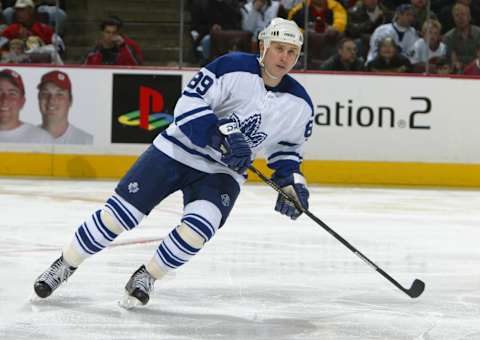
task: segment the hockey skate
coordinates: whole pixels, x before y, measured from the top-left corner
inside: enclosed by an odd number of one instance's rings
[[[124,297],[119,303],[123,308],[128,309],[141,305],[145,305],[149,302],[150,295],[153,290],[155,279],[146,269],[145,265],[142,265],[130,278],[125,287],[126,292]]]
[[[64,260],[62,255],[61,257],[54,261],[50,267],[42,274],[38,277],[34,284],[34,289],[37,296],[41,298],[45,298],[51,295],[53,291],[59,287],[61,283],[65,281],[74,273],[77,268],[69,266]]]

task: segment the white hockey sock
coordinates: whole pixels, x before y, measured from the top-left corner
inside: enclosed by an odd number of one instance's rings
[[[182,224],[170,232],[160,244],[152,260],[165,272],[179,267],[189,261],[192,257],[198,253],[205,243],[211,239],[219,227],[221,219],[221,212],[213,203],[206,201],[196,201],[187,205],[182,220]]]
[[[125,230],[133,229],[140,222],[144,215],[130,204],[117,195],[114,195],[107,200],[104,210],[98,210],[89,217],[76,231],[73,241],[63,249],[63,255],[65,260],[71,265],[76,267],[87,258],[102,250],[112,243],[119,234]]]

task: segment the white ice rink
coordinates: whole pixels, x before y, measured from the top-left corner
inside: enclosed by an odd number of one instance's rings
[[[127,312],[116,305],[132,272],[142,263],[149,260],[161,239],[177,224],[181,215],[181,195],[174,195],[165,201],[135,230],[121,235],[111,247],[86,261],[65,285],[43,302],[30,303],[34,279],[59,256],[61,247],[70,240],[76,227],[110,195],[116,182],[98,181],[65,181],[18,179],[0,179],[0,339],[68,339],[209,339],[287,339],[345,340],[396,339],[440,340],[480,339],[480,191],[317,187],[311,189],[311,211],[402,284],[408,287],[416,277],[426,282],[426,291],[417,299],[411,299],[374,271],[320,227],[305,216],[294,222],[272,211],[276,194],[264,184],[246,186],[228,222],[195,258],[166,279],[158,282],[150,303],[143,308]]]

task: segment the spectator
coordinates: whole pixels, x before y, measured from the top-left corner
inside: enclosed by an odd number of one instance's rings
[[[428,10],[427,6],[428,4],[428,0],[411,0],[411,4],[413,9],[415,13],[415,19],[413,24],[411,25],[418,31],[416,32],[421,32],[424,22],[428,19],[432,19],[437,20],[438,18],[434,11],[432,9]],[[427,15],[429,15],[429,18],[427,18]]]
[[[25,42],[26,48],[25,52],[28,57],[30,63],[39,63],[41,62],[46,63],[50,63],[58,65],[63,65],[63,62],[59,54],[52,45],[45,45],[39,37],[35,36],[29,36]]]
[[[380,40],[378,48],[379,52],[377,56],[367,64],[367,70],[371,72],[386,72],[399,73],[412,72],[412,65],[407,57],[406,57],[400,53],[400,48],[392,37],[388,36]]]
[[[34,12],[34,4],[32,0],[16,0],[14,8],[15,12],[16,22],[7,26],[1,35],[0,42],[0,47],[3,47],[9,40],[16,39],[21,39],[25,41],[29,36],[36,36],[40,38],[45,45],[54,45],[57,51],[61,52],[65,50],[65,46],[60,36],[55,33],[50,26],[41,23],[36,20]]]
[[[190,31],[193,41],[193,46],[195,55],[202,65],[211,58],[210,39],[210,32],[221,30],[241,30],[242,20],[241,8],[240,3],[236,0],[193,0],[190,10],[191,14],[191,27]]]
[[[337,53],[325,61],[321,66],[320,70],[339,71],[364,71],[364,60],[357,57],[357,47],[355,43],[351,38],[345,38],[340,41],[338,48]]]
[[[436,20],[425,21],[422,30],[422,38],[416,41],[414,45],[411,61],[414,67],[417,72],[423,72],[425,69],[428,62],[429,65],[429,71],[432,73],[436,73],[439,66],[443,67],[446,63],[447,57],[447,49],[445,44],[441,40],[441,24]],[[444,74],[444,71],[440,72]]]
[[[6,64],[10,63],[17,64],[26,63],[30,63],[31,61],[29,57],[25,52],[26,45],[24,41],[20,39],[12,39],[8,44],[8,49],[2,53],[2,57],[1,62]]]
[[[252,32],[252,40],[256,41],[259,33],[270,23],[272,19],[278,16],[278,12],[280,4],[278,1],[264,0],[254,0],[244,5],[241,12],[242,14],[242,30]]]
[[[61,35],[64,33],[65,22],[67,18],[67,13],[60,7],[56,7],[56,1],[52,0],[49,1],[45,0],[33,0],[35,6],[34,9],[34,13],[41,17],[45,15],[47,19],[43,23],[47,24],[55,30],[55,32]],[[7,7],[2,11],[4,19],[7,24],[11,24],[15,22],[15,9],[12,7]]]
[[[442,24],[443,29],[442,33],[445,33],[449,31],[455,27],[455,22],[454,22],[452,14],[453,6],[458,3],[458,4],[462,4],[466,6],[471,7],[472,1],[470,0],[455,0],[453,1],[451,0],[441,5],[441,8],[438,13],[439,13],[439,20]]]
[[[8,69],[4,69],[0,71],[0,143],[38,143],[43,144],[52,142],[50,135],[41,129],[31,124],[23,122],[19,119],[20,112],[25,103],[25,93],[23,81],[20,75],[15,71]]]
[[[356,5],[357,4],[357,0],[341,0],[342,5],[347,9],[348,9]]]
[[[401,5],[405,4],[409,2],[409,0],[383,0],[384,5],[390,9],[393,10],[397,8]]]
[[[280,5],[279,9],[278,16],[286,19],[288,16],[288,12],[296,5],[302,2],[304,0],[279,0]]]
[[[470,63],[470,64],[466,66],[463,73],[466,75],[480,75],[480,47],[478,47],[477,50],[477,58]]]
[[[476,57],[476,50],[479,45],[480,47],[480,27],[470,24],[471,19],[469,6],[458,3],[452,8],[452,13],[455,24],[455,27],[445,34],[443,40],[447,47],[448,54],[448,58],[454,72],[461,73],[466,65],[470,64]]]
[[[144,58],[139,45],[134,41],[120,32],[124,24],[121,19],[115,16],[111,16],[102,21],[100,27],[101,31],[101,35],[95,46],[88,52],[86,57],[83,64],[92,65],[126,65],[133,66],[143,64]]]
[[[288,15],[288,19],[295,21],[300,28],[305,29],[305,27],[313,26],[313,30],[318,33],[326,33],[330,34],[341,33],[345,31],[347,23],[347,12],[341,3],[335,0],[308,0],[305,2],[299,3],[291,9]],[[305,17],[305,3],[308,5],[309,9],[308,25],[305,25],[304,19]]]
[[[377,56],[379,43],[383,38],[390,37],[395,41],[395,45],[400,49],[400,53],[408,57],[411,55],[414,44],[419,38],[416,31],[412,26],[412,24],[415,20],[413,7],[409,4],[404,4],[397,7],[393,21],[390,23],[379,26],[372,35],[370,41],[370,48],[367,59],[367,63],[371,61]]]
[[[378,0],[364,0],[362,1],[358,1],[356,5],[352,7],[348,10],[348,15],[347,36],[354,38],[360,51],[359,55],[365,57],[368,51],[369,41],[371,36],[375,29],[381,25],[391,22],[393,15],[391,11]]]
[[[59,71],[50,71],[42,76],[41,80],[38,86],[38,103],[42,118],[42,123],[41,128],[49,133],[54,139],[53,144],[93,144],[93,136],[78,128],[71,124],[68,118],[73,99],[71,81],[66,73]]]

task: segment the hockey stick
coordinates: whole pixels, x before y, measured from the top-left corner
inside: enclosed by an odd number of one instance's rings
[[[268,178],[252,165],[248,168],[257,175],[263,181],[270,186],[283,197],[294,205],[300,211],[309,217],[345,246],[356,255],[364,262],[384,277],[399,289],[412,298],[417,298],[422,294],[425,288],[425,283],[419,279],[415,279],[409,289],[405,288],[387,273],[373,262],[347,241],[333,230],[326,224],[307,209],[301,206],[281,188]]]

